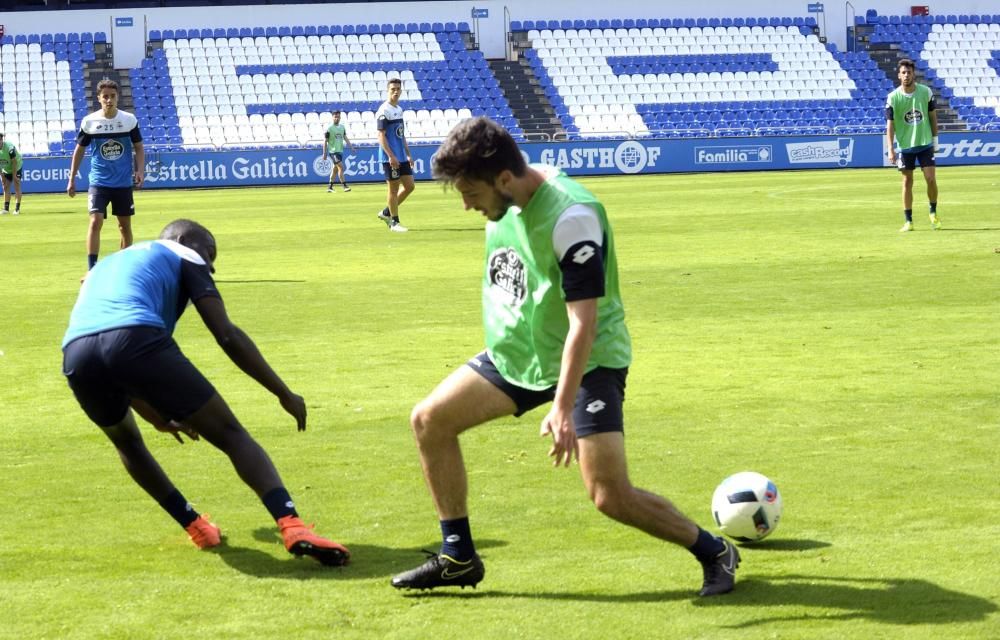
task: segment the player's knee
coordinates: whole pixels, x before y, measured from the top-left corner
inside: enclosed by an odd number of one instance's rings
[[[435,437],[441,433],[443,423],[438,417],[433,405],[426,401],[422,401],[414,407],[411,413],[410,420],[410,426],[419,445],[433,441]]]
[[[621,520],[625,515],[630,488],[619,483],[611,483],[597,482],[592,484],[589,490],[591,500],[597,509],[606,516],[616,520]]]
[[[410,426],[418,442],[422,440],[430,430],[431,420],[431,412],[423,401],[415,406],[411,412],[410,419]]]

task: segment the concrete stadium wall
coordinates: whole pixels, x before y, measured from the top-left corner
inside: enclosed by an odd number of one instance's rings
[[[750,3],[737,0],[717,0],[699,3],[665,2],[653,8],[647,0],[621,0],[611,3],[594,0],[538,2],[534,0],[479,0],[475,2],[457,1],[248,6],[245,11],[235,11],[233,7],[193,7],[137,9],[6,12],[0,15],[7,34],[82,31],[104,31],[111,39],[115,17],[131,17],[137,29],[168,29],[198,27],[296,26],[300,25],[464,21],[472,24],[472,8],[488,9],[489,17],[478,21],[480,46],[488,58],[503,58],[505,53],[505,7],[511,20],[598,18],[807,16],[807,0],[778,0]],[[843,3],[823,2],[826,12],[817,17],[822,33],[842,50],[846,48],[846,27],[854,21]],[[1000,8],[996,0],[950,0],[946,3],[929,5],[932,12],[951,14],[997,14]],[[860,15],[873,8],[883,15],[909,15],[913,0],[870,0],[856,3],[856,11]]]

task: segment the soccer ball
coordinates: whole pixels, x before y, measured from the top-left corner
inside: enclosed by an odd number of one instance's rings
[[[771,534],[778,525],[782,511],[782,499],[775,484],[762,474],[749,471],[744,471],[730,476],[723,480],[714,492],[712,500],[712,513],[715,521],[725,535],[738,541],[745,542],[759,541]]]

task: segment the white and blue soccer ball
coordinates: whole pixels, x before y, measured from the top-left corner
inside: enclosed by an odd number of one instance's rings
[[[775,484],[764,475],[750,471],[744,471],[730,476],[723,480],[714,492],[712,500],[712,516],[724,535],[742,542],[752,542],[764,539],[777,528],[782,512],[782,499]]]

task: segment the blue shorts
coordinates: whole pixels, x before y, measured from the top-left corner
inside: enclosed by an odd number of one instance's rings
[[[181,421],[203,407],[216,392],[211,384],[183,354],[174,340],[163,328],[138,326],[112,330],[75,339],[64,347],[63,372],[80,405],[91,420],[101,427],[114,426],[125,417],[132,398],[142,399],[166,419]]]
[[[342,163],[343,159],[343,155],[342,152],[330,152],[330,156],[334,165],[338,165]]]
[[[387,181],[397,181],[403,176],[413,176],[413,171],[410,162],[400,162],[398,169],[394,170],[389,162],[383,162],[382,164],[384,173]]]
[[[88,191],[88,209],[91,214],[100,213],[107,219],[108,205],[112,205],[112,214],[116,216],[134,216],[133,188],[129,187],[117,188],[109,187],[91,186]]]
[[[897,166],[900,171],[913,171],[919,160],[920,168],[928,167],[936,165],[933,147],[929,147],[918,152],[910,153],[900,151]]]
[[[7,173],[5,170],[3,173],[3,177],[8,181],[13,181],[15,177],[19,180],[23,178],[23,167],[14,173]]]
[[[577,395],[573,416],[577,436],[581,438],[601,432],[624,432],[623,407],[628,369],[617,369],[598,367],[584,375]],[[518,417],[531,410],[554,399],[556,386],[541,390],[530,390],[513,384],[503,378],[486,352],[482,352],[467,362],[469,366],[514,401],[517,408],[514,415]]]

